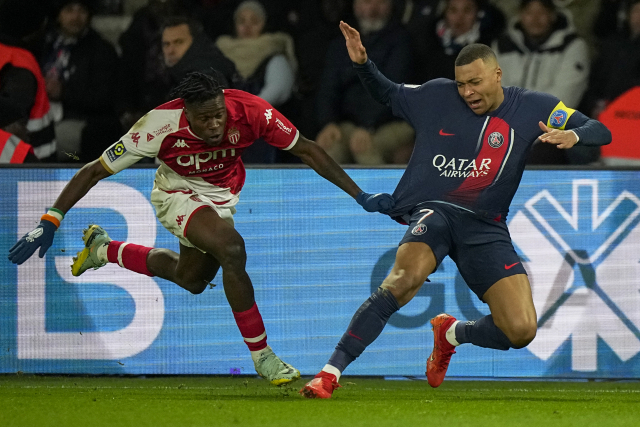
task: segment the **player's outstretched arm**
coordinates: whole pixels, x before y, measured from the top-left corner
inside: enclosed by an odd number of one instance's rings
[[[94,186],[101,180],[111,175],[111,174],[102,164],[98,158],[96,160],[87,164],[76,173],[64,188],[54,204],[54,207],[66,213],[81,199],[88,193],[90,189]]]
[[[73,206],[100,180],[111,175],[98,160],[86,165],[78,171],[65,187],[48,213],[42,216],[38,226],[18,240],[9,251],[9,260],[14,263],[20,265],[30,258],[39,247],[39,258],[43,257],[53,242],[54,234],[67,211]]]
[[[391,81],[380,72],[372,61],[369,60],[364,47],[361,41],[359,32],[341,20],[339,25],[345,39],[348,52],[350,58],[354,64],[354,68],[365,88],[376,101],[385,105],[390,105],[391,99],[391,94],[394,88],[397,88],[399,85]]]
[[[385,193],[371,194],[363,192],[358,186],[340,166],[318,145],[314,142],[300,135],[298,141],[290,151],[313,169],[321,176],[334,184],[351,196],[368,212],[379,212],[384,213],[392,209],[395,203],[391,195]]]

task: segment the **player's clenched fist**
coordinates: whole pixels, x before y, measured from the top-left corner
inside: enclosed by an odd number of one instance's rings
[[[371,212],[378,212],[385,213],[390,210],[395,206],[395,202],[393,198],[390,194],[385,193],[371,194],[363,192],[360,192],[356,198],[357,203],[363,207],[366,211]]]

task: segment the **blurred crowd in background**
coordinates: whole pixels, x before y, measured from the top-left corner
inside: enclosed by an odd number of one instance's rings
[[[359,30],[369,56],[390,80],[416,85],[438,77],[454,79],[454,60],[464,45],[479,42],[493,46],[503,71],[503,86],[514,85],[553,94],[571,107],[596,119],[611,101],[640,83],[640,0],[246,0],[0,0],[0,163],[36,160],[57,163],[86,163],[96,158],[148,111],[169,100],[171,89],[190,71],[213,73],[228,88],[242,89],[263,98],[285,114],[305,136],[318,142],[338,163],[363,165],[406,164],[413,148],[414,130],[369,96],[353,70],[338,25],[341,19]],[[535,144],[528,164],[557,165],[591,165],[599,163],[599,148],[559,150],[546,144]],[[242,155],[247,164],[290,163],[298,160],[259,141]]]

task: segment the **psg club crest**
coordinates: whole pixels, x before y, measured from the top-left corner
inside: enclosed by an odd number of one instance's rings
[[[550,122],[551,126],[556,127],[562,127],[565,123],[567,119],[568,113],[564,110],[560,109],[553,112],[551,116]]]
[[[494,132],[489,135],[488,140],[488,144],[493,148],[498,148],[502,146],[504,142],[504,138],[502,134],[499,132]]]
[[[420,223],[413,228],[411,232],[414,235],[420,235],[424,234],[427,230],[427,226],[424,224]]]
[[[235,127],[233,127],[228,130],[228,139],[230,143],[234,145],[238,143],[240,138],[240,134],[239,130]]]

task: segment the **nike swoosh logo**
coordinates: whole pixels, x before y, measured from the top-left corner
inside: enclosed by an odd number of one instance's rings
[[[349,329],[348,334],[351,336],[357,339],[362,341],[362,338],[359,337],[355,335],[351,332],[351,329],[350,331]]]
[[[449,133],[445,133],[442,128],[439,132],[440,135],[445,136],[453,136],[456,134]]]
[[[516,265],[520,263],[521,262],[517,262],[510,265],[506,265],[505,263],[505,266],[504,266],[506,270],[510,269]]]

